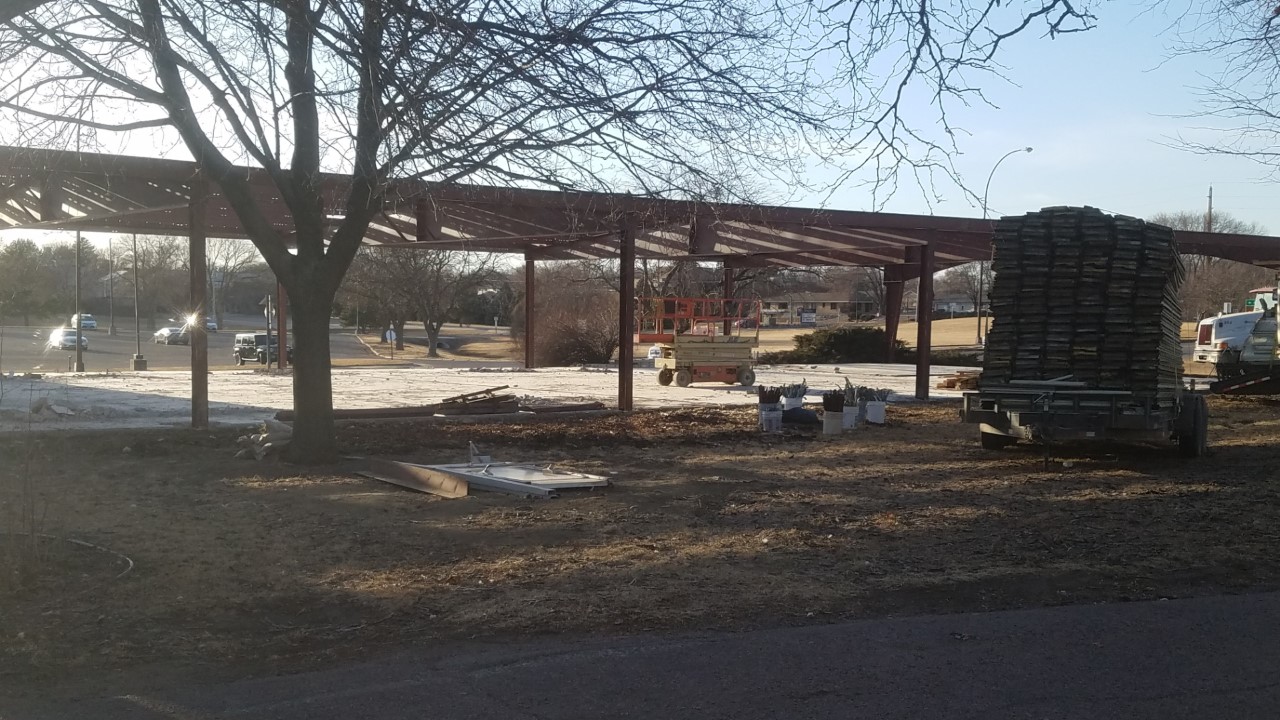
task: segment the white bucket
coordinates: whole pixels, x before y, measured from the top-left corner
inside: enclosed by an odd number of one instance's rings
[[[887,403],[882,401],[868,401],[866,411],[866,421],[871,424],[882,425],[886,423],[886,411]]]
[[[768,433],[777,433],[782,431],[782,411],[779,405],[775,404],[759,404],[759,426],[762,431]]]
[[[792,398],[784,397],[782,399],[782,409],[785,410],[801,408],[804,400],[803,396],[801,397]]]
[[[848,430],[856,429],[859,423],[860,409],[855,405],[850,406],[845,406],[842,417],[842,425],[843,429]]]
[[[822,418],[823,435],[831,436],[834,435],[840,435],[843,431],[843,412],[824,411]]]

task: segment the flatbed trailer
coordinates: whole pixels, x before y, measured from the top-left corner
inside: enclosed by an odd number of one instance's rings
[[[980,425],[982,448],[999,449],[1023,440],[1047,444],[1072,441],[1107,440],[1127,442],[1176,442],[1184,457],[1200,457],[1207,452],[1208,406],[1202,393],[1180,392],[1173,407],[1158,407],[1152,398],[1127,391],[1088,388],[1084,383],[1056,381],[1011,381],[1008,385],[989,386],[963,394],[962,421]]]

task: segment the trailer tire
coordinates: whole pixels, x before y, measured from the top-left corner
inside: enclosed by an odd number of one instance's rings
[[[986,450],[1000,450],[1010,446],[1016,444],[1017,440],[1007,436],[995,433],[985,432],[980,432],[980,439],[981,447]]]
[[[1208,408],[1205,398],[1201,395],[1193,395],[1184,408],[1184,412],[1190,412],[1191,416],[1185,425],[1186,429],[1178,439],[1181,456],[1188,458],[1198,458],[1204,456],[1207,452]]]
[[[664,368],[659,371],[657,379],[660,386],[669,386],[673,380],[674,372],[669,368]]]
[[[692,375],[690,371],[686,369],[683,369],[676,371],[674,379],[677,386],[682,387],[687,387],[692,381]]]
[[[753,386],[755,383],[756,377],[753,369],[749,367],[740,368],[737,375],[738,384],[745,386]]]

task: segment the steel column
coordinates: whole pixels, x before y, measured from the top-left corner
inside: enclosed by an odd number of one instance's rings
[[[885,287],[885,305],[884,309],[886,332],[885,362],[890,363],[896,362],[896,342],[900,323],[905,282],[900,279],[891,279],[886,269],[884,281]]]
[[[725,263],[723,269],[723,298],[725,299],[724,314],[727,316],[723,323],[722,333],[727,336],[733,332],[732,321],[727,317],[731,312],[728,301],[734,297],[735,290],[734,273],[732,269]],[[733,312],[736,316],[740,312]]]
[[[934,277],[935,267],[933,242],[918,248],[920,272],[917,311],[917,332],[916,399],[925,400],[929,398],[930,378],[931,330],[934,299]]]
[[[197,175],[192,184],[191,200],[189,204],[189,290],[190,294],[189,311],[192,315],[189,330],[191,354],[191,391],[192,413],[191,423],[193,428],[207,428],[209,421],[207,332],[204,323],[206,307],[207,277],[206,247],[208,190],[206,181],[202,175]]]
[[[531,253],[525,252],[525,291],[524,308],[525,316],[524,321],[525,369],[531,369],[536,367],[536,355],[535,351],[536,335],[535,331],[536,269],[536,263]]]
[[[637,233],[634,218],[628,216],[623,220],[619,240],[619,349],[618,353],[619,385],[618,406],[620,410],[628,411],[633,409],[634,340],[635,332],[635,241]]]

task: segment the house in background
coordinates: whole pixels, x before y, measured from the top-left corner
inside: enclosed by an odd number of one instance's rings
[[[879,302],[867,291],[858,291],[856,300],[846,291],[807,291],[782,294],[761,299],[764,324],[778,326],[806,324],[829,325],[856,319],[874,317],[879,311]]]

